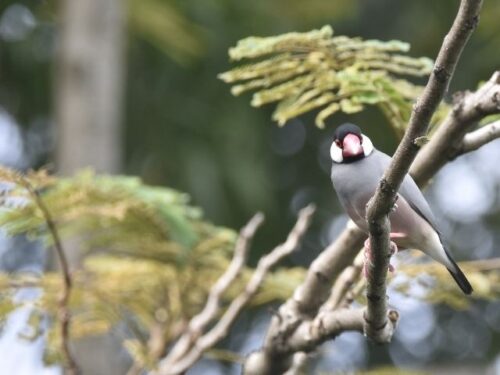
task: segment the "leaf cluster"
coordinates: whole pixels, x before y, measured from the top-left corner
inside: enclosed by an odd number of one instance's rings
[[[282,126],[289,120],[309,111],[321,109],[316,116],[316,126],[323,128],[327,118],[340,111],[349,114],[362,111],[366,105],[374,105],[382,111],[398,134],[402,135],[410,116],[413,104],[423,88],[401,77],[422,77],[428,75],[432,68],[432,61],[426,57],[416,58],[408,56],[409,44],[395,40],[388,41],[366,40],[344,36],[333,36],[333,30],[329,25],[320,29],[302,33],[294,32],[272,37],[250,37],[240,40],[237,45],[229,50],[229,56],[233,61],[252,60],[247,64],[218,75],[220,79],[233,85],[231,92],[236,96],[248,91],[255,91],[251,104],[257,107],[274,102],[278,103],[272,117]],[[437,122],[448,109],[444,105],[433,121]]]

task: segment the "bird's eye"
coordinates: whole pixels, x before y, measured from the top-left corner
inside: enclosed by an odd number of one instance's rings
[[[342,142],[341,141],[337,139],[336,141],[335,139],[335,144],[340,148],[342,148]]]

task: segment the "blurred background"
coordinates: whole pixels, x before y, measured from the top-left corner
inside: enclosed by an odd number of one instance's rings
[[[345,121],[358,123],[378,148],[392,155],[398,141],[383,116],[374,108],[352,116],[335,115],[324,130],[314,127],[314,114],[303,116],[280,128],[270,120],[273,106],[256,109],[249,106],[250,96],[232,97],[228,86],[215,77],[232,67],[226,51],[240,39],[252,35],[267,36],[293,31],[307,31],[330,23],[336,34],[384,40],[398,39],[411,43],[411,55],[434,57],[455,15],[459,1],[336,0],[273,0],[182,0],[115,0],[21,1],[3,0],[0,5],[0,163],[23,169],[49,165],[58,173],[68,175],[88,165],[101,172],[140,175],[148,184],[168,186],[188,193],[212,223],[238,229],[257,211],[265,212],[267,222],[256,238],[252,262],[287,235],[298,210],[311,201],[319,207],[314,224],[301,249],[289,262],[305,266],[338,235],[346,221],[331,186],[329,149],[334,128]],[[375,347],[358,334],[346,334],[321,347],[314,364],[314,372],[354,371],[382,366],[394,366],[438,373],[477,373],[500,374],[500,301],[479,301],[460,312],[444,306],[434,306],[393,292],[389,302],[402,311],[401,326],[391,346]],[[457,260],[487,259],[500,256],[500,198],[500,141],[496,141],[472,154],[455,161],[442,170],[426,192]],[[449,91],[473,90],[499,67],[500,27],[500,1],[485,1],[479,26],[466,48]],[[0,341],[3,348],[0,368],[12,370],[4,373],[58,373],[60,368],[42,369],[39,345],[16,342],[16,323],[10,320]],[[269,319],[268,310],[246,312],[224,345],[245,354],[258,347]],[[5,270],[43,267],[43,257],[37,249],[22,250],[24,243],[4,239],[0,263]],[[204,359],[190,374],[238,373],[238,367]],[[19,355],[26,361],[26,372],[19,370]],[[22,325],[22,311],[16,317]]]

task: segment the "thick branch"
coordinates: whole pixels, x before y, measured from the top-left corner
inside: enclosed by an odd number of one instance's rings
[[[482,0],[462,0],[458,13],[450,30],[444,40],[436,60],[433,71],[421,96],[415,105],[410,118],[408,127],[388,169],[385,173],[374,196],[370,201],[367,208],[367,219],[370,235],[370,243],[373,255],[373,263],[369,264],[367,292],[367,308],[365,316],[365,333],[377,342],[387,342],[391,340],[395,326],[387,317],[386,294],[386,276],[389,263],[389,241],[390,223],[388,217],[391,209],[395,203],[397,192],[419,149],[415,140],[425,134],[432,116],[445,94],[459,58],[466,43],[478,22]]]
[[[316,315],[320,307],[328,297],[331,291],[332,282],[337,278],[342,271],[352,263],[354,258],[363,244],[365,237],[364,233],[351,221],[349,221],[347,228],[338,236],[336,240],[323,251],[312,263],[309,268],[304,282],[296,289],[292,298],[287,303],[287,308],[297,312],[301,315],[312,317]]]
[[[284,258],[296,250],[301,240],[309,226],[315,209],[311,204],[300,211],[299,216],[295,225],[284,243],[278,246],[265,256],[260,259],[257,266],[244,291],[231,302],[229,306],[215,326],[197,340],[191,350],[174,364],[163,362],[158,372],[160,374],[180,374],[184,372],[196,362],[206,351],[214,346],[222,339],[227,336],[228,331],[242,310],[255,295],[262,284],[266,276],[273,267]]]
[[[290,355],[296,352],[308,352],[314,349],[320,344],[328,339],[332,339],[339,334],[346,331],[357,331],[362,332],[364,322],[362,309],[353,310],[347,309],[342,309],[323,314],[312,320],[305,320],[296,326],[294,331],[287,339],[286,346],[276,342],[277,347],[269,347],[264,350],[258,351],[249,355],[244,365],[243,374],[248,375],[281,374],[287,370],[292,364],[290,359]]]

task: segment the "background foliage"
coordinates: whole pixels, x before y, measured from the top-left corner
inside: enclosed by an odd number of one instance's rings
[[[204,220],[200,209],[190,206],[188,195],[169,189],[144,185],[138,178],[113,176],[95,176],[90,170],[71,178],[52,179],[43,171],[24,176],[11,170],[1,169],[0,176],[4,184],[0,225],[11,235],[24,234],[33,240],[41,237],[48,246],[53,242],[39,207],[24,187],[28,183],[35,189],[43,192],[42,199],[56,222],[59,231],[66,238],[77,238],[87,254],[81,268],[73,274],[74,288],[69,306],[74,312],[70,337],[77,339],[82,337],[108,333],[114,325],[126,323],[128,333],[124,338],[126,347],[137,362],[152,367],[157,359],[147,357],[149,336],[155,328],[159,330],[165,346],[177,337],[179,329],[202,308],[211,286],[229,265],[237,234],[233,230],[214,226]],[[30,319],[34,339],[46,331],[42,326],[46,318],[43,312],[49,312],[48,320],[57,320],[58,302],[63,280],[58,272],[40,276],[16,274],[13,279],[2,278],[0,300],[1,319],[15,307],[11,298],[21,285],[40,286],[43,290]],[[261,290],[253,300],[253,304],[263,304],[287,298],[303,276],[303,269],[289,268],[276,271],[268,276]],[[61,360],[59,325],[51,324],[46,355],[46,361]],[[247,282],[252,269],[246,269],[232,285],[224,299],[229,300],[239,294]],[[74,253],[75,242],[65,250]]]

